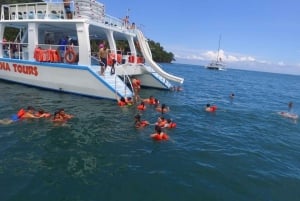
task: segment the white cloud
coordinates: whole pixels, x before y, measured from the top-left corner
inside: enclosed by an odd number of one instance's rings
[[[258,59],[250,55],[246,55],[238,53],[226,52],[221,49],[219,54],[222,59],[226,64],[228,68],[232,68],[248,70],[252,70],[269,72],[280,73],[295,74],[299,74],[300,70],[300,63],[294,65],[288,64],[282,61],[274,62]],[[181,47],[176,47],[170,48],[169,46],[168,51],[173,52],[175,56],[176,62],[181,63],[191,64],[198,65],[205,65],[212,60],[216,60],[217,56],[217,51],[204,50],[194,49],[188,49]]]
[[[199,53],[199,50],[186,50],[180,49],[182,50],[178,50],[174,49],[176,50],[171,50],[177,53],[175,53],[175,58],[186,59],[193,59],[203,61],[207,61],[216,60],[218,55],[218,52],[216,51],[200,51]],[[225,53],[225,51],[221,49],[219,52],[219,57],[225,62],[243,62],[241,61],[248,62],[253,62],[257,60],[255,58],[251,56],[247,56],[235,54]]]

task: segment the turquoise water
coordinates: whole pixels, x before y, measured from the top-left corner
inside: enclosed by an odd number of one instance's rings
[[[76,116],[62,127],[46,120],[27,120],[8,125],[0,125],[0,201],[7,201],[55,201],[84,201],[115,200],[142,201],[204,200],[253,201],[298,200],[300,196],[300,131],[299,122],[283,118],[276,113],[280,111],[286,111],[289,100],[294,102],[294,112],[300,115],[300,77],[298,76],[235,70],[221,71],[211,71],[197,66],[172,64],[162,66],[169,72],[186,78],[181,92],[162,91],[153,89],[143,89],[141,94],[144,98],[153,95],[172,109],[166,116],[172,118],[177,124],[177,128],[168,132],[171,140],[164,142],[154,142],[148,137],[154,130],[152,125],[144,129],[134,129],[133,118],[137,112],[135,108],[119,108],[114,101],[101,100],[49,91],[0,81],[0,119],[9,117],[20,108],[30,105],[53,112],[59,107]],[[147,110],[143,112],[142,118],[154,123],[159,115],[152,107],[148,106]],[[207,103],[215,104],[219,107],[215,114],[207,113],[202,110]],[[235,97],[232,102],[228,95],[235,92]]]

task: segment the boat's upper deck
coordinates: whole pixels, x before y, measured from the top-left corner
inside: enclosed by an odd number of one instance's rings
[[[48,1],[33,3],[6,4],[1,6],[1,16],[0,21],[12,21],[16,22],[25,21],[48,20],[57,20],[57,21],[69,19],[86,19],[94,23],[104,24],[104,25],[113,27],[117,29],[128,29],[131,27],[126,22],[121,19],[107,15],[105,13],[105,9],[104,5],[100,3],[95,0],[80,0],[70,1],[71,18],[69,17],[67,8],[61,0],[48,0]]]

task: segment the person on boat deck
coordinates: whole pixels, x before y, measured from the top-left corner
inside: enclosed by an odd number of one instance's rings
[[[167,104],[162,104],[160,107],[159,104],[156,108],[156,111],[161,113],[162,114],[169,112],[169,107],[165,105]]]
[[[210,112],[215,112],[217,110],[217,106],[213,105],[211,106],[210,104],[206,104],[205,111]]]
[[[109,51],[108,50],[103,44],[100,44],[99,55],[100,64],[101,68],[101,75],[104,75],[104,73],[107,67],[107,59]]]
[[[125,18],[123,20],[123,25],[126,27],[124,28],[129,28],[129,16],[125,16]]]
[[[65,11],[67,19],[72,19],[72,14],[70,2],[72,1],[69,0],[63,0],[64,4]]]
[[[61,38],[58,45],[60,45],[59,48],[60,55],[61,59],[61,62],[64,62],[64,58],[65,54],[64,56],[66,49],[66,47],[68,43],[68,36],[63,36],[65,37]]]
[[[135,127],[138,128],[143,128],[149,125],[149,122],[145,120],[141,120],[141,116],[138,114],[136,115],[135,116]]]
[[[131,29],[135,29],[136,27],[135,23],[133,22],[131,25],[130,29],[131,27]]]

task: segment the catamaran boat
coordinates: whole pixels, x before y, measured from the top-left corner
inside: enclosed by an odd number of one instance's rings
[[[168,73],[159,65],[153,61],[148,42],[140,29],[128,27],[121,19],[106,15],[104,5],[94,0],[79,0],[71,1],[72,14],[70,19],[66,12],[64,3],[60,1],[49,0],[44,2],[32,3],[6,4],[1,6],[0,33],[0,79],[27,85],[53,90],[98,98],[114,99],[124,97],[134,97],[134,92],[130,79],[135,78],[140,80],[142,87],[146,87],[170,90],[173,86],[182,84],[184,79]],[[93,47],[98,47],[100,41],[105,41],[110,53],[107,58],[108,66],[102,76],[100,72],[100,63],[97,51],[92,51]],[[17,30],[16,38],[10,41],[4,38],[6,31],[11,30]],[[126,43],[128,48],[126,52],[117,45]],[[58,42],[65,37],[69,43],[63,45]],[[116,70],[111,73],[112,66]],[[62,49],[63,54],[59,54]]]

